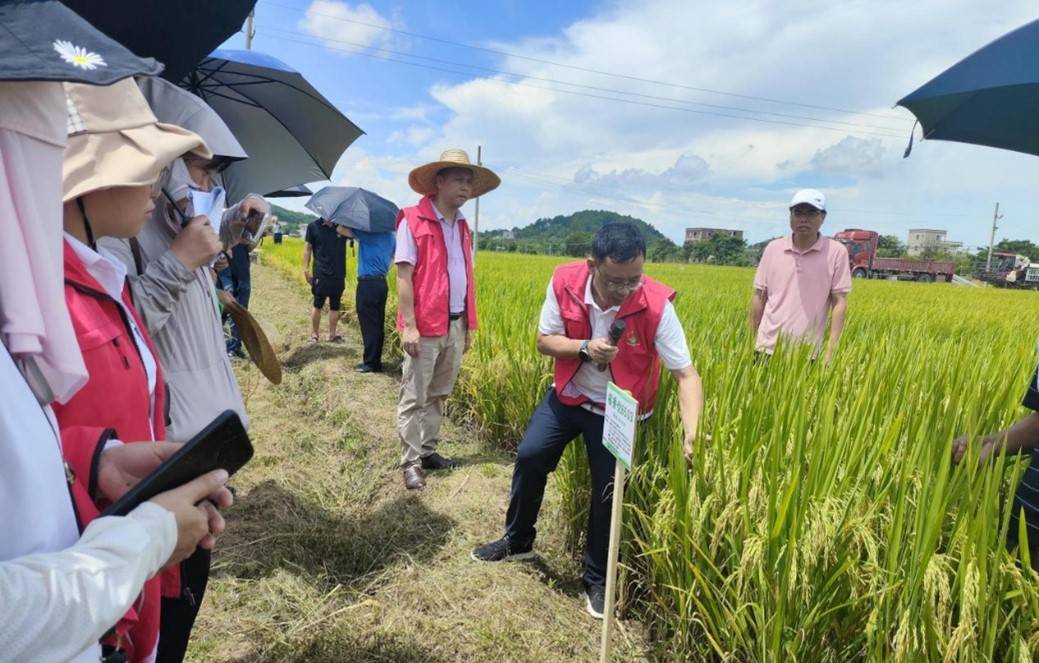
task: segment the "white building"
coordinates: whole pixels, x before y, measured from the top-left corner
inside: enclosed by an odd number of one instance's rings
[[[918,256],[928,249],[955,252],[962,248],[962,242],[947,241],[947,231],[936,229],[909,229],[906,246],[908,254],[912,256]]]
[[[696,228],[686,228],[685,241],[687,243],[707,240],[711,237],[716,235],[736,237],[743,240],[743,230],[698,227]]]

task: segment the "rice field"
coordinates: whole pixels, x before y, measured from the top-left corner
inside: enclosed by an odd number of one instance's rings
[[[659,657],[674,660],[777,661],[1032,661],[1039,657],[1039,577],[1005,549],[1009,499],[1025,461],[1001,458],[980,468],[970,457],[959,467],[949,463],[951,441],[959,434],[998,430],[1024,413],[1018,404],[1036,360],[1039,308],[1035,293],[908,283],[855,281],[842,345],[831,365],[810,362],[804,348],[786,348],[768,363],[755,363],[746,318],[753,270],[689,265],[649,265],[646,272],[679,290],[676,306],[705,389],[705,409],[691,471],[681,455],[681,428],[672,380],[665,376],[655,416],[640,426],[635,466],[627,488],[622,561],[625,567],[623,611],[649,625]],[[563,258],[481,253],[476,261],[481,325],[451,405],[455,415],[464,417],[493,444],[512,447],[551,380],[549,360],[535,353],[537,315],[551,271]],[[583,445],[572,444],[555,475],[570,527],[568,540],[576,553],[580,545],[588,497]],[[302,253],[298,241],[282,251]]]
[[[627,487],[623,561],[626,567],[625,609],[650,625],[662,656],[693,660],[804,661],[1034,660],[1039,654],[1039,578],[1004,549],[1009,500],[1023,463],[1004,459],[979,469],[975,463],[949,464],[951,442],[958,433],[983,433],[1002,427],[1023,413],[1018,404],[1036,360],[1039,307],[1034,293],[907,283],[856,281],[841,348],[830,366],[809,362],[804,349],[790,348],[766,364],[755,363],[746,320],[753,270],[695,265],[649,265],[646,272],[679,290],[676,307],[705,387],[705,410],[691,472],[681,455],[681,427],[672,380],[665,378],[656,414],[640,428],[636,468]],[[537,316],[551,270],[561,259],[483,253],[477,258],[481,327],[455,402],[497,443],[515,446],[531,411],[550,382],[550,363],[534,351]],[[567,502],[575,550],[583,530],[587,485],[582,446],[572,444],[555,478]]]

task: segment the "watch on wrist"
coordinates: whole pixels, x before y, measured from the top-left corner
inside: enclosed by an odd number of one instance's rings
[[[591,361],[591,357],[588,349],[590,341],[585,339],[580,345],[578,353],[580,358],[582,362],[586,362]]]

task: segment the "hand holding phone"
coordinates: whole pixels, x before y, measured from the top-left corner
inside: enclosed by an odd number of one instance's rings
[[[253,449],[239,417],[234,411],[228,410],[221,414],[205,428],[102,512],[102,516],[125,515],[142,503],[158,495],[181,487],[208,473],[218,470],[225,470],[229,476],[242,467],[253,456]]]
[[[177,539],[173,552],[164,566],[175,564],[187,558],[199,547],[210,549],[214,546],[217,537],[223,532],[225,525],[222,515],[211,500],[213,495],[219,495],[219,507],[229,507],[234,499],[224,485],[229,475],[223,470],[217,470],[206,474],[180,487],[161,493],[150,500],[173,514],[177,525]]]

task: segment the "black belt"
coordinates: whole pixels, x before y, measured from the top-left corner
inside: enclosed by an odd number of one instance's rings
[[[359,281],[370,281],[368,280],[377,281],[386,281],[386,275],[379,276],[371,275],[367,275],[365,276],[358,276],[357,279]]]
[[[464,313],[449,313],[449,320],[452,321],[462,318],[463,314]]]

